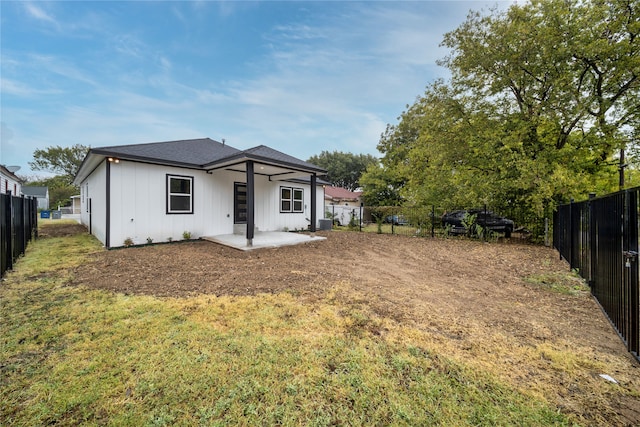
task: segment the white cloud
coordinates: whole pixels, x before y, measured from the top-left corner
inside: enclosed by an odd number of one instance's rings
[[[38,95],[53,95],[62,93],[62,91],[55,89],[39,89],[31,85],[3,77],[0,80],[0,90],[3,95],[12,95],[20,97],[32,97]]]
[[[265,37],[268,39],[281,40],[310,40],[327,39],[328,36],[324,29],[304,24],[299,24],[282,25],[278,25],[274,27],[274,35]]]
[[[28,15],[35,19],[49,23],[54,25],[54,26],[59,28],[58,22],[50,15],[38,6],[31,2],[24,2],[24,8]]]
[[[447,71],[436,66],[435,61],[446,53],[438,45],[444,32],[450,30],[465,16],[470,4],[461,2],[394,2],[332,3],[307,13],[300,9],[284,18],[273,19],[272,27],[243,28],[259,46],[238,43],[238,48],[251,50],[233,56],[231,63],[209,62],[213,48],[235,43],[233,36],[208,30],[215,22],[243,22],[243,13],[250,9],[268,9],[271,4],[215,2],[173,3],[165,11],[177,28],[167,44],[148,22],[126,27],[102,8],[88,8],[77,15],[60,13],[60,23],[38,3],[29,16],[67,29],[65,34],[58,33],[60,46],[72,38],[91,48],[78,51],[3,52],[2,94],[24,98],[44,95],[37,103],[48,104],[49,110],[37,110],[31,98],[28,105],[3,103],[3,120],[15,132],[10,147],[3,143],[4,155],[17,158],[11,162],[26,166],[35,148],[71,143],[101,146],[201,137],[226,138],[228,144],[241,149],[263,144],[303,159],[327,149],[376,154],[376,145],[388,122],[394,123],[406,104],[410,104],[433,78],[447,76]],[[90,17],[95,28],[82,30],[86,17]],[[238,69],[237,74],[227,74],[221,67]]]
[[[135,37],[130,34],[117,34],[111,37],[111,41],[113,49],[117,52],[123,55],[133,57],[139,59],[143,58],[147,52],[146,46],[139,39]]]
[[[74,64],[66,58],[48,55],[31,55],[32,66],[63,77],[67,79],[88,84],[92,86],[98,86],[97,82],[91,77],[89,72],[83,70]]]

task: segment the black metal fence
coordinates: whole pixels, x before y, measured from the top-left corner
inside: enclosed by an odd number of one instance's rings
[[[27,244],[31,239],[37,236],[37,199],[12,196],[11,194],[0,194],[0,277],[2,277],[6,271],[12,269],[14,263],[17,258],[25,252]]]
[[[352,211],[351,217],[358,219],[363,218],[361,222],[354,225],[364,230],[384,234],[392,234],[422,237],[432,237],[450,235],[454,234],[443,222],[443,215],[453,209],[446,210],[436,206],[430,205],[426,206],[403,206],[373,207],[365,206],[361,208],[355,207],[340,207]],[[481,212],[477,215],[482,216],[482,211],[494,213],[499,216],[503,216],[515,221],[513,232],[507,240],[511,242],[528,242],[543,243],[551,239],[545,239],[545,218],[523,219],[486,206],[475,210]],[[478,238],[488,240],[504,237],[505,233],[486,231],[480,235],[474,234]],[[332,205],[328,210],[327,217],[331,216]],[[340,218],[337,214],[333,218]]]
[[[554,246],[560,254],[588,283],[594,296],[631,353],[640,361],[640,288],[638,255],[639,243],[638,217],[639,213],[638,198],[640,187],[622,191],[606,196],[560,206],[554,218]]]

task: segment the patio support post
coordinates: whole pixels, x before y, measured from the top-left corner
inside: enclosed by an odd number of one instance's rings
[[[105,235],[105,246],[108,250],[111,247],[110,242],[110,217],[111,199],[110,195],[111,187],[111,161],[107,159],[106,162],[106,190],[105,188],[106,196],[105,204],[106,206],[106,212]]]
[[[246,163],[246,177],[247,207],[246,232],[247,246],[251,247],[253,243],[254,233],[254,219],[255,221],[254,212],[255,199],[254,194],[254,165],[253,161],[249,160]]]
[[[316,224],[317,220],[316,215],[316,186],[317,188],[316,181],[316,175],[315,173],[311,175],[311,181],[310,179],[311,185],[311,204],[310,202],[311,210],[310,220],[311,222],[310,227],[310,231],[313,236],[316,231]]]

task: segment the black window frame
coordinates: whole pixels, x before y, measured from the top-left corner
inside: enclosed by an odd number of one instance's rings
[[[304,213],[304,189],[299,187],[280,186],[279,193],[279,201],[280,213]],[[289,198],[283,198],[283,190],[289,190]],[[284,208],[284,203],[288,203],[288,208]],[[299,193],[299,197],[295,196]]]
[[[185,214],[188,215],[194,213],[194,176],[189,176],[173,174],[166,174],[166,215],[181,215]],[[189,193],[171,193],[171,179],[177,179],[189,181]],[[171,196],[178,196],[182,195],[181,197],[186,197],[183,195],[188,195],[189,199],[189,209],[171,209]]]
[[[243,182],[234,182],[234,224],[247,224],[247,184]],[[242,196],[244,196],[244,200],[242,200]]]

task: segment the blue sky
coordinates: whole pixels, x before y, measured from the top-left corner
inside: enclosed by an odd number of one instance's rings
[[[435,78],[448,77],[448,72],[434,63],[448,52],[439,46],[444,33],[455,29],[466,19],[467,11],[509,6],[505,1],[320,2],[226,1],[166,2],[144,1],[121,2],[109,1],[16,2],[0,0],[1,120],[0,164],[22,166],[18,174],[31,175],[28,165],[35,149],[80,143],[94,147],[208,137],[243,150],[263,144],[304,160],[324,150],[378,155],[376,145],[387,124],[397,124],[397,118]]]

